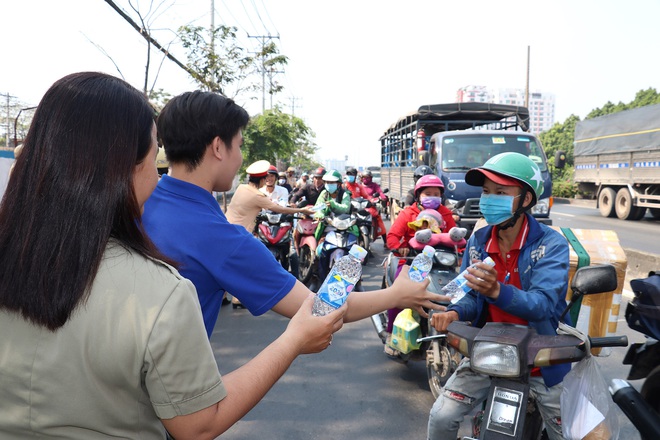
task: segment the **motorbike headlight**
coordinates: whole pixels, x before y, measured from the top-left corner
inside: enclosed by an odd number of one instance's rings
[[[551,204],[550,199],[551,198],[545,198],[537,201],[536,205],[531,209],[531,212],[534,216],[534,214],[539,215],[547,215],[549,212]]]
[[[440,251],[436,251],[434,254],[434,258],[437,263],[444,266],[452,266],[456,264],[457,260],[456,255],[452,254],[452,253]]]
[[[349,228],[350,226],[350,219],[340,219],[336,218],[333,222],[333,226],[337,229],[341,230],[345,230]]]
[[[484,374],[501,377],[516,377],[520,375],[520,354],[515,345],[505,344],[483,341],[476,341],[473,347],[471,358],[471,365],[474,370]]]
[[[268,219],[269,223],[274,224],[279,223],[281,218],[281,214],[279,213],[269,213],[268,215]]]

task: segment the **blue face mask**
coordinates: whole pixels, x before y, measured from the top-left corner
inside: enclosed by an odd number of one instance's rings
[[[356,177],[351,175],[347,175],[347,181],[350,183],[354,183],[356,178]]]
[[[338,190],[337,189],[338,185],[335,183],[326,183],[325,185],[325,189],[331,194]]]
[[[431,209],[436,210],[441,205],[442,199],[441,197],[427,196],[429,197],[424,197],[420,198],[420,204],[426,209]]]
[[[519,196],[488,194],[482,194],[480,200],[480,210],[486,221],[489,225],[498,225],[513,217],[513,200]]]

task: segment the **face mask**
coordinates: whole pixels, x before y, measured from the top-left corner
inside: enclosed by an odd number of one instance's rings
[[[502,223],[509,219],[513,216],[513,202],[518,196],[487,194],[482,194],[480,200],[480,210],[486,221],[489,225],[497,225]]]
[[[331,194],[335,192],[337,190],[337,186],[339,186],[335,183],[326,183],[325,185],[325,189]]]
[[[287,179],[279,179],[278,183],[281,185],[285,184],[286,180]]]
[[[420,199],[420,204],[426,209],[431,209],[436,210],[441,204],[441,197],[436,197],[430,196],[432,197],[424,197]]]
[[[350,183],[354,183],[355,181],[355,176],[349,175],[347,177],[347,181]]]
[[[373,180],[369,177],[363,177],[362,180],[363,184],[370,184],[372,181]]]

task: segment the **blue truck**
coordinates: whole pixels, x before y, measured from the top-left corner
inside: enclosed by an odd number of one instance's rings
[[[532,213],[540,222],[551,225],[550,212],[552,204],[552,184],[545,154],[539,139],[529,132],[529,110],[525,107],[500,104],[470,102],[426,105],[396,121],[380,138],[381,150],[381,188],[389,188],[390,212],[392,220],[404,206],[404,200],[409,190],[414,187],[413,172],[420,165],[429,165],[443,181],[445,188],[445,204],[457,214],[459,226],[472,230],[481,216],[479,208],[479,198],[482,191],[479,187],[470,186],[465,183],[465,175],[468,170],[481,165],[494,155],[505,152],[518,152],[528,156],[539,165],[544,181],[544,191]]]

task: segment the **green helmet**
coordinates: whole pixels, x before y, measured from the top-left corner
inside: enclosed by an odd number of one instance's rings
[[[337,182],[341,181],[342,177],[338,170],[330,170],[323,176],[323,180],[329,182]]]
[[[513,152],[506,152],[494,156],[487,161],[483,166],[472,169],[466,173],[465,180],[467,184],[475,186],[482,186],[486,176],[497,183],[497,175],[508,177],[517,180],[527,187],[533,196],[533,201],[530,207],[535,205],[538,199],[542,194],[544,189],[542,176],[538,165],[528,157],[522,154]]]

